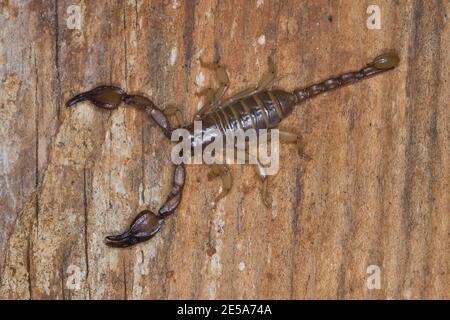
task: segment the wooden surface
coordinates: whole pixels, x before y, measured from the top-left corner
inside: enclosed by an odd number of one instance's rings
[[[449,7],[448,1],[161,1],[5,1],[0,1],[0,237],[1,298],[101,299],[238,298],[303,299],[307,298],[382,299],[450,298],[449,123]],[[182,107],[186,119],[191,119],[201,100],[194,93],[215,81],[211,73],[199,67],[198,57],[226,65],[232,82],[231,92],[255,84],[266,69],[267,56],[273,53],[278,69],[277,86],[291,90],[345,71],[360,68],[385,49],[395,49],[402,58],[398,70],[324,95],[299,106],[281,127],[302,134],[310,161],[298,157],[292,144],[282,146],[280,173],[269,181],[274,200],[272,211],[265,208],[259,198],[260,183],[251,166],[233,166],[235,182],[232,192],[215,210],[211,204],[220,187],[220,180],[207,181],[207,166],[189,166],[182,205],[153,240],[123,251],[104,246],[103,236],[123,230],[142,207],[157,209],[165,197],[171,175],[170,144],[144,114],[129,107],[105,112],[85,103],[68,110],[63,103],[74,94],[101,84],[112,84],[147,95],[161,107],[174,103]],[[366,9],[374,2],[381,8],[381,30],[368,30]],[[81,30],[67,28],[67,8],[74,3],[82,8]],[[380,289],[368,289],[367,282],[371,265],[379,266]]]

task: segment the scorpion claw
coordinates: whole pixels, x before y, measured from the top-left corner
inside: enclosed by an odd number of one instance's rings
[[[119,106],[122,101],[126,100],[128,96],[123,89],[113,86],[99,86],[90,91],[84,92],[77,95],[67,101],[66,106],[69,107],[74,105],[77,103],[88,100],[90,101],[98,107],[106,109],[113,109]]]
[[[113,241],[115,242],[120,241],[130,236],[130,232],[128,231],[127,231],[123,233],[122,234],[110,236],[106,236],[105,239],[108,241]]]
[[[164,220],[149,210],[145,210],[140,212],[131,224],[130,228],[123,233],[118,235],[108,236],[105,238],[105,242],[108,246],[113,247],[127,247],[135,244],[140,242],[148,240],[154,236],[161,228]]]

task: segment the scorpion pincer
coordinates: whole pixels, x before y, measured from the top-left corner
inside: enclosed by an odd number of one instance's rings
[[[223,98],[229,86],[228,74],[224,68],[217,64],[200,62],[201,66],[215,71],[220,87],[216,90],[209,88],[203,90],[198,94],[207,98],[204,105],[195,116],[195,120],[202,120],[202,135],[194,134],[194,124],[183,126],[190,132],[192,148],[200,146],[204,147],[213,141],[219,134],[223,135],[240,130],[255,129],[255,130],[276,128],[281,121],[293,111],[294,106],[321,93],[368,78],[393,69],[399,65],[399,58],[395,53],[389,52],[377,57],[370,63],[358,71],[348,72],[313,85],[291,92],[275,89],[268,89],[275,77],[275,67],[271,58],[269,58],[269,70],[264,74],[256,87],[247,89],[227,98]],[[165,218],[175,211],[180,203],[185,180],[185,168],[183,164],[174,164],[172,187],[164,203],[156,213],[149,210],[145,210],[139,213],[131,224],[128,230],[121,234],[106,237],[106,244],[113,247],[127,247],[151,238],[160,230]],[[164,135],[170,140],[173,129],[167,117],[180,111],[167,108],[163,112],[149,99],[140,95],[130,95],[120,88],[113,86],[100,86],[77,95],[67,101],[66,106],[72,106],[81,101],[89,101],[98,107],[105,109],[116,109],[121,103],[141,109],[146,112],[161,129]],[[209,176],[221,176],[223,180],[223,191],[216,197],[216,202],[227,194],[231,188],[231,172],[226,165],[212,165],[212,171]],[[263,200],[266,206],[270,206],[266,192],[268,178],[257,164],[256,166],[259,174],[263,181]],[[296,134],[280,130],[280,137],[282,141],[299,143],[299,138]]]

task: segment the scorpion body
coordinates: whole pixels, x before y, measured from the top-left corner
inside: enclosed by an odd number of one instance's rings
[[[393,69],[400,63],[397,55],[393,53],[387,53],[377,57],[369,64],[358,71],[348,72],[302,89],[295,89],[292,93],[277,89],[272,90],[266,89],[275,76],[275,67],[269,58],[270,73],[264,75],[257,87],[248,89],[226,99],[222,99],[228,88],[229,81],[225,70],[218,65],[200,63],[205,67],[215,70],[219,81],[221,85],[218,90],[207,89],[200,94],[207,96],[207,103],[196,115],[196,119],[202,121],[202,130],[200,135],[194,133],[194,123],[184,127],[189,131],[192,147],[206,146],[220,135],[224,135],[241,130],[256,129],[254,130],[276,128],[285,117],[289,116],[296,105],[321,93],[329,91],[370,77]],[[159,231],[165,218],[176,210],[181,200],[181,196],[185,180],[185,168],[183,164],[177,164],[174,169],[172,187],[166,201],[155,214],[149,210],[144,210],[138,214],[127,231],[119,235],[106,237],[106,244],[115,247],[127,247],[151,238]],[[111,86],[100,86],[90,91],[76,95],[67,102],[67,106],[72,106],[79,102],[88,100],[98,107],[106,109],[115,109],[122,103],[142,109],[149,115],[162,130],[165,136],[170,139],[173,130],[168,119],[169,110],[162,111],[148,98],[138,95],[129,95],[122,88]],[[228,176],[224,180],[224,189],[217,199],[224,197],[231,187],[231,178],[228,170]],[[294,134],[284,132],[290,141],[299,138]],[[220,170],[215,175],[224,175]],[[268,179],[264,180],[266,187]]]
[[[216,136],[210,132],[219,132],[223,135],[241,130],[256,129],[254,130],[276,128],[282,120],[291,114],[295,106],[305,100],[313,97],[321,93],[338,88],[392,69],[398,64],[398,57],[393,54],[386,54],[376,58],[371,64],[358,71],[344,73],[338,76],[304,88],[296,90],[292,93],[277,89],[273,90],[263,90],[259,91],[256,89],[230,98],[199,118],[202,122],[202,134],[194,137],[194,127],[192,123],[188,128],[192,137],[192,146],[206,145],[213,141]]]
[[[219,131],[222,136],[240,130],[245,131],[249,129],[269,129],[277,127],[282,120],[291,113],[297,100],[295,95],[281,90],[270,90],[268,91],[261,91],[220,106],[209,112],[200,118],[202,122],[202,135],[194,135],[194,126],[190,125],[188,129],[193,137],[192,142],[192,148],[200,145],[204,146],[213,141]]]

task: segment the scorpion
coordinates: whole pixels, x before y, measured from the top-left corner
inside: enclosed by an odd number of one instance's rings
[[[194,119],[202,121],[202,135],[194,135],[194,124],[182,126],[189,131],[191,147],[204,147],[213,141],[218,135],[223,135],[240,129],[244,130],[251,129],[271,129],[277,127],[283,119],[290,115],[296,105],[319,94],[368,78],[393,69],[399,65],[400,58],[393,52],[385,52],[358,71],[346,72],[316,84],[289,92],[278,89],[269,88],[275,77],[276,70],[272,58],[268,59],[269,70],[263,75],[257,85],[239,92],[227,98],[223,98],[230,84],[226,68],[216,63],[205,63],[200,59],[201,66],[214,71],[219,84],[219,89],[206,88],[196,94],[205,97],[205,102],[203,106],[196,114]],[[105,244],[112,247],[127,247],[150,239],[160,230],[165,219],[176,210],[180,203],[186,175],[185,166],[181,164],[174,164],[172,180],[172,186],[166,200],[156,213],[149,210],[143,210],[135,218],[127,230],[120,234],[105,237]],[[83,101],[89,101],[99,108],[113,110],[123,103],[145,111],[161,129],[164,135],[170,139],[173,129],[169,120],[170,116],[175,115],[179,118],[180,110],[174,107],[166,107],[164,111],[159,108],[147,97],[129,94],[119,87],[107,85],[103,85],[86,92],[81,93],[68,100],[66,104],[69,107]],[[216,202],[224,197],[230,191],[232,184],[232,175],[226,164],[222,165],[214,164],[208,177],[222,177],[222,191],[216,198]],[[291,142],[299,142],[299,135],[286,131],[279,131],[280,141]],[[263,181],[263,195],[266,194],[267,178],[261,170],[257,170]],[[268,204],[263,196],[264,204]]]

